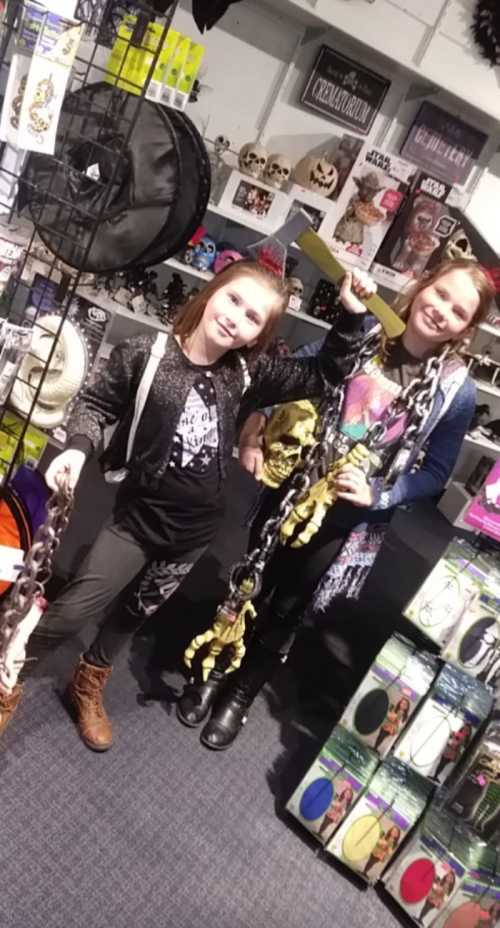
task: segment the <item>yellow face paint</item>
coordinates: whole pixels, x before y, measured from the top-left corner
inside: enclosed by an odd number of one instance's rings
[[[342,849],[343,856],[348,863],[357,864],[369,857],[381,835],[381,828],[379,820],[375,815],[365,815],[355,821],[347,831],[343,840]]]

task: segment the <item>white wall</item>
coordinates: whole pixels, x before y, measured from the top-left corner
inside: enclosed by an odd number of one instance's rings
[[[500,198],[500,166],[494,161],[492,175],[484,173],[500,143],[500,126],[494,118],[427,81],[338,29],[309,28],[289,16],[293,3],[283,0],[269,8],[253,0],[243,0],[231,6],[218,25],[202,36],[198,33],[192,17],[190,0],[184,0],[174,19],[174,26],[198,39],[207,46],[201,77],[204,88],[197,103],[190,106],[189,113],[209,140],[222,133],[230,137],[234,153],[246,142],[260,138],[269,151],[281,151],[296,161],[306,153],[328,151],[345,130],[342,126],[305,108],[299,103],[300,91],[321,44],[327,44],[389,78],[391,86],[369,136],[370,141],[397,151],[422,101],[429,99],[486,132],[490,137],[479,164],[459,197],[459,204],[465,207],[473,195],[473,220],[490,242],[498,242],[500,237],[490,198]],[[472,0],[353,0],[307,0],[316,15],[328,16],[363,35],[362,23],[369,23],[375,42],[382,30],[399,42],[412,41],[414,59],[417,45],[428,63],[424,69],[436,74],[439,42],[443,41],[443,67],[456,70],[448,74],[448,83],[456,85],[465,62],[472,57],[481,74],[480,92],[486,79],[499,80],[500,70],[486,68],[474,51],[464,58],[466,46],[472,44],[468,33]],[[375,21],[379,32],[373,33]]]

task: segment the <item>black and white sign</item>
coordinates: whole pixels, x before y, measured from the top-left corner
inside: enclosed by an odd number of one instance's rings
[[[401,154],[424,169],[438,175],[450,184],[463,185],[467,180],[488,138],[486,134],[429,102],[424,102],[420,108],[401,149]]]
[[[390,85],[390,81],[326,46],[322,46],[301,95],[301,102],[307,106],[362,134],[367,134],[370,130]]]

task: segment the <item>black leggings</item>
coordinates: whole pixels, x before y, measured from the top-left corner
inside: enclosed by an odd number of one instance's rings
[[[117,524],[112,523],[103,528],[78,572],[43,616],[37,628],[37,633],[56,638],[70,636],[79,632],[91,620],[103,620],[110,606],[114,606],[84,657],[88,662],[98,666],[110,666],[133,635],[150,616],[154,614],[175,591],[204,552],[205,548],[199,548],[184,552],[173,551],[170,557],[168,549],[147,549],[128,532]]]
[[[296,549],[278,544],[273,556],[264,572],[262,590],[255,603],[261,619],[267,602],[266,617],[260,630],[258,621],[259,639],[269,650],[283,655],[289,652],[294,642],[296,633],[301,624],[303,615],[321,578],[340,551],[350,531],[361,519],[352,506],[337,503],[327,514],[321,528],[306,546]],[[269,493],[264,500],[251,529],[249,551],[257,544],[262,526],[266,519],[279,503],[279,493]]]

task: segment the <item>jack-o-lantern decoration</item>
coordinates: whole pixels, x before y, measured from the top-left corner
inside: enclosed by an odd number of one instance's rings
[[[330,196],[336,188],[338,177],[337,168],[325,157],[320,157],[312,155],[307,155],[299,161],[294,170],[294,179],[296,183],[305,188],[326,197]]]

